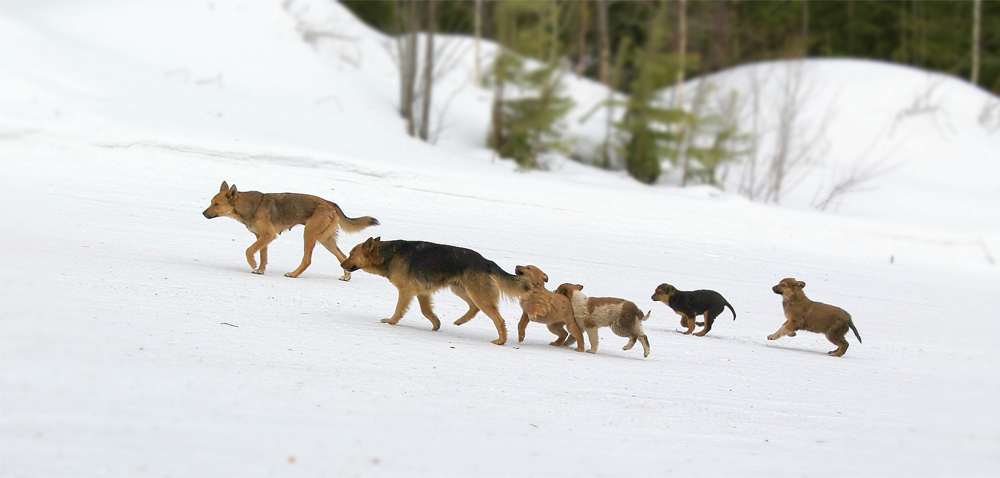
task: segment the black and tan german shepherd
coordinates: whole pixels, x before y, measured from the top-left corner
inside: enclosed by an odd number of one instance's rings
[[[369,239],[350,250],[350,256],[340,265],[348,272],[360,270],[385,277],[398,289],[398,301],[393,316],[380,321],[395,325],[407,311],[415,295],[422,313],[432,324],[434,331],[439,330],[440,322],[432,309],[431,294],[446,287],[467,303],[470,309],[454,323],[458,326],[469,321],[481,310],[494,321],[499,337],[493,343],[502,346],[508,337],[505,322],[497,309],[500,296],[517,299],[527,295],[531,288],[531,283],[524,277],[507,273],[494,262],[469,249],[420,241],[393,240],[383,242],[379,237]]]
[[[246,251],[246,258],[254,274],[263,274],[267,263],[267,246],[281,233],[297,225],[304,224],[304,252],[302,260],[298,268],[284,276],[297,277],[310,265],[313,250],[317,241],[337,257],[338,262],[343,262],[347,257],[337,246],[338,227],[348,232],[356,232],[379,223],[377,219],[370,217],[348,218],[337,204],[316,196],[294,193],[263,193],[256,191],[237,191],[235,184],[231,187],[223,180],[220,190],[212,199],[211,204],[202,214],[209,219],[222,216],[233,218],[241,223],[258,238]],[[350,273],[346,270],[340,279],[346,281],[350,280]],[[259,268],[254,257],[260,251],[260,263]]]

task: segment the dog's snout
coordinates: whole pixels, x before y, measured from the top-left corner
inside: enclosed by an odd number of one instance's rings
[[[777,285],[772,287],[772,291],[776,294],[780,294],[782,293],[778,286]]]
[[[204,218],[205,217],[211,219],[215,217],[217,216],[215,216],[210,214],[208,210],[203,211]]]

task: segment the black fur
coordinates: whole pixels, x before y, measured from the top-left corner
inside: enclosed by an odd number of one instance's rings
[[[716,318],[728,307],[733,315],[733,319],[736,320],[736,312],[724,297],[718,292],[710,290],[680,291],[667,284],[662,284],[657,289],[658,293],[668,293],[668,288],[673,290],[666,304],[673,310],[684,314],[693,320],[697,315],[705,314],[705,332],[710,331]]]
[[[443,285],[448,283],[457,276],[469,270],[506,277],[513,276],[501,268],[494,262],[487,259],[475,251],[460,247],[421,241],[395,240],[391,241],[382,241],[379,252],[380,258],[387,262],[394,257],[403,257],[411,274],[419,280],[435,285]]]

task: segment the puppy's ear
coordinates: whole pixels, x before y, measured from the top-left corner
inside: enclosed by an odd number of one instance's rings
[[[800,282],[797,282],[797,286],[800,288],[804,288],[806,284],[802,281],[798,281]]]
[[[229,189],[229,187],[226,181],[224,181],[221,183],[220,192],[221,192],[225,191]]]
[[[543,273],[543,282],[547,283],[549,279],[547,275],[548,274]]]
[[[577,284],[578,290],[582,291],[583,287],[582,285]]]

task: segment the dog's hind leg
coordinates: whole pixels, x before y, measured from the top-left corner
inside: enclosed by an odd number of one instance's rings
[[[337,237],[337,225],[335,224],[328,229],[326,237],[320,238],[319,242],[338,259],[338,265],[346,261],[347,257],[339,248],[336,241]],[[349,281],[351,277],[350,271],[344,270],[343,276],[339,280],[345,281]]]
[[[484,277],[483,280],[479,280],[472,284],[464,284],[463,286],[471,299],[477,307],[485,313],[494,323],[497,329],[498,335],[498,339],[491,341],[497,345],[505,345],[507,338],[507,332],[505,322],[498,310],[499,292],[496,286],[490,278]]]
[[[317,242],[317,237],[329,224],[325,224],[319,219],[314,216],[306,222],[303,234],[303,256],[300,265],[293,271],[286,273],[285,276],[294,278],[299,276],[311,263],[311,259],[313,251]]]
[[[557,323],[553,324],[545,324],[550,332],[557,336],[557,339],[548,345],[559,346],[563,345],[568,335],[568,334],[561,323]]]
[[[451,285],[451,291],[468,304],[469,310],[461,317],[454,322],[454,325],[461,325],[472,319],[480,310],[469,296],[465,289],[458,285]]]
[[[417,295],[418,302],[422,313],[433,325],[432,331],[437,331],[440,326],[440,322],[437,316],[433,313],[431,296],[426,294]]]
[[[399,296],[395,311],[392,317],[384,319],[380,319],[382,323],[388,323],[393,325],[397,324],[408,309],[411,302],[415,294],[411,292],[399,289]]]
[[[711,330],[713,325],[716,318],[724,309],[720,307],[719,309],[713,308],[707,311],[704,315],[705,318],[704,327],[701,331],[694,334],[696,336],[703,336]]]
[[[845,337],[847,331],[847,327],[838,327],[837,329],[830,331],[825,334],[827,339],[839,348],[835,350],[828,352],[829,355],[839,357],[844,355],[849,346],[849,344]]]

